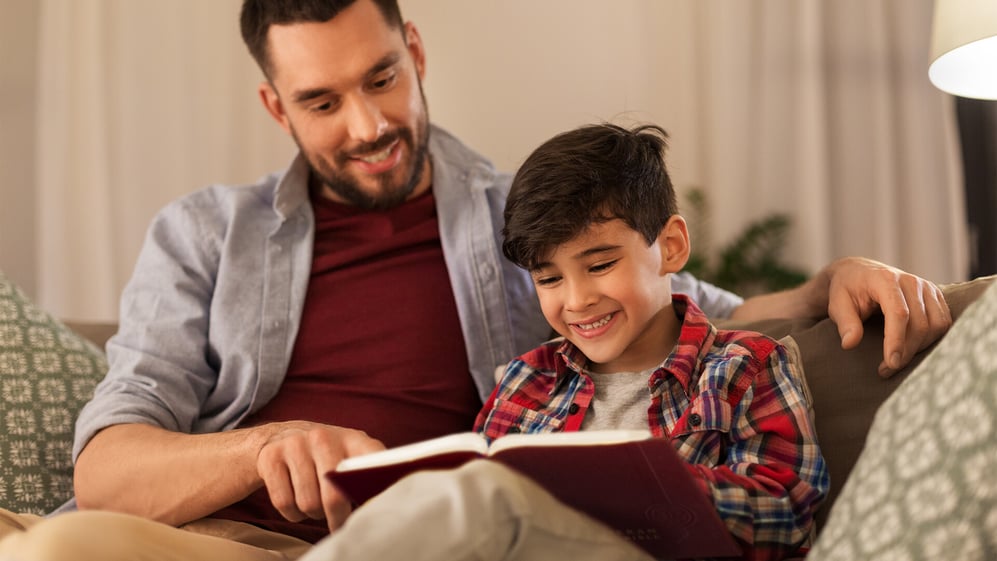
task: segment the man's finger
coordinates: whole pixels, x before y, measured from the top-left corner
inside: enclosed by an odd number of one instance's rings
[[[845,293],[832,291],[829,295],[828,315],[835,324],[838,330],[842,348],[847,349],[853,348],[859,344],[863,335],[863,325],[860,311],[852,299]]]
[[[315,464],[310,457],[305,457],[289,467],[291,471],[290,477],[293,487],[295,508],[309,518],[316,520],[324,519],[324,511],[321,491]]]
[[[323,505],[325,516],[330,532],[333,532],[341,526],[352,511],[352,507],[351,503],[334,484],[326,480],[322,481],[323,497]]]
[[[264,484],[272,504],[284,518],[292,522],[298,522],[308,517],[297,508],[290,475],[286,469],[281,468],[276,470],[269,470],[263,473]]]

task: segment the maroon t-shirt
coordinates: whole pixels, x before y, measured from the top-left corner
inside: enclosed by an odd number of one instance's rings
[[[243,421],[242,426],[289,420],[306,420],[360,429],[390,447],[470,429],[481,404],[470,373],[460,323],[442,252],[434,198],[430,192],[387,211],[367,211],[312,195],[316,226],[312,271],[299,330],[286,377],[276,397],[259,411]],[[215,517],[243,521],[314,542],[327,534],[325,521],[287,522],[272,506],[263,488],[242,501],[215,513]]]

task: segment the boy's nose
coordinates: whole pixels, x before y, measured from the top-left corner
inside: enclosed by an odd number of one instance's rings
[[[597,293],[593,288],[589,282],[567,282],[567,288],[566,306],[569,310],[576,311],[584,310],[599,301]]]

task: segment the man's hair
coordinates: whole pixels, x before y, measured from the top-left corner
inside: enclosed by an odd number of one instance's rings
[[[330,20],[346,8],[354,4],[356,0],[244,0],[241,11],[240,20],[241,35],[250,53],[268,79],[273,69],[269,57],[267,37],[270,26],[307,22],[322,23]],[[379,9],[387,24],[393,29],[400,29],[404,23],[396,0],[372,0]]]
[[[503,252],[512,262],[528,270],[535,269],[553,248],[576,237],[591,225],[619,218],[643,236],[649,245],[655,240],[670,217],[677,213],[676,196],[664,162],[667,134],[661,127],[648,124],[637,126],[629,130],[613,124],[598,124],[585,126],[555,136],[533,151],[515,175],[504,211]]]

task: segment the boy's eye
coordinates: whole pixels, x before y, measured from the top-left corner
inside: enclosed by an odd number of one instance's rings
[[[594,272],[596,273],[605,271],[609,269],[618,262],[618,259],[610,261],[596,264],[590,267],[590,272]]]
[[[541,277],[534,277],[534,283],[538,286],[551,286],[555,284],[559,281],[561,277],[557,276],[543,276]]]

